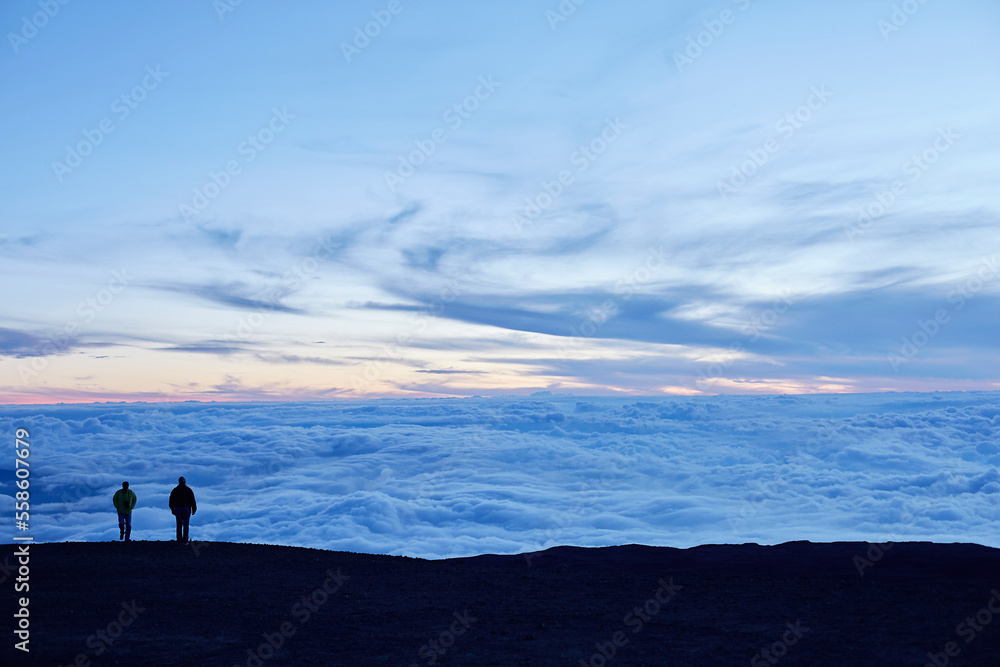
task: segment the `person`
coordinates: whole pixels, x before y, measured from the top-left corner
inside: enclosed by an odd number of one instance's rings
[[[129,489],[129,483],[124,481],[121,488],[113,495],[113,503],[117,511],[118,519],[118,523],[120,530],[120,540],[130,541],[131,527],[131,515],[137,501],[135,493]]]
[[[196,513],[197,506],[193,490],[187,486],[185,478],[181,475],[178,479],[178,484],[171,492],[169,498],[169,506],[176,519],[176,541],[182,544],[188,542],[189,534],[189,518]]]

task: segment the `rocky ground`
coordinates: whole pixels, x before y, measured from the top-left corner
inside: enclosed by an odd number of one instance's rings
[[[0,662],[4,665],[399,665],[557,665],[598,667],[608,665],[1000,665],[1000,550],[967,544],[900,543],[886,547],[860,543],[705,546],[684,550],[636,545],[595,549],[561,547],[522,556],[485,556],[437,561],[276,546],[206,542],[189,544],[134,542],[36,544],[30,547],[30,662],[17,650],[8,631]],[[11,619],[16,604],[6,591],[5,618]]]

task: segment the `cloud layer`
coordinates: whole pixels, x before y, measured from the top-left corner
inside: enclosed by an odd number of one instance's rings
[[[208,403],[63,405],[0,407],[0,431],[26,427],[31,433],[32,535],[43,541],[118,539],[111,495],[127,479],[139,498],[132,525],[136,539],[172,539],[174,526],[165,501],[180,474],[196,491],[200,508],[191,525],[194,539],[258,542],[438,558],[486,553],[516,553],[561,544],[589,546],[634,543],[683,547],[706,543],[860,540],[877,542],[905,540],[961,541],[1000,546],[1000,394],[989,392],[651,399],[550,396],[437,400],[389,400],[335,403],[214,404]],[[0,512],[13,512],[13,472],[4,466]]]

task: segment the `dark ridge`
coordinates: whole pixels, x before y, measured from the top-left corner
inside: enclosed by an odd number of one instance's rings
[[[858,565],[869,574],[864,562],[873,544],[861,542],[814,543],[806,541],[795,541],[772,546],[764,546],[753,543],[738,545],[704,545],[686,549],[629,545],[596,548],[561,546],[530,554],[513,556],[488,554],[459,560],[495,565],[528,560],[535,567],[546,568],[567,566],[584,567],[592,565],[638,568],[651,568],[667,562],[674,572],[690,571],[699,572],[712,571],[720,575],[736,576],[740,573],[779,574],[818,578],[858,576]],[[908,577],[922,575],[959,579],[969,572],[981,571],[995,561],[999,550],[972,543],[939,544],[928,542],[908,542],[875,545],[879,559],[892,557],[893,567],[880,571],[881,576]]]
[[[30,659],[12,647],[17,638],[8,632],[0,659],[2,665],[395,665],[608,665],[951,665],[1000,666],[1000,550],[974,544],[898,543],[892,544],[791,542],[778,545],[706,545],[688,549],[631,545],[599,548],[557,547],[535,553],[434,560],[267,545],[204,542],[187,545],[140,541],[30,545]],[[5,618],[12,619],[18,594],[6,596]],[[8,545],[6,566],[18,545]]]

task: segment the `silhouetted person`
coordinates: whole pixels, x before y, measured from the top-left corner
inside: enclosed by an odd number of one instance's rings
[[[120,530],[120,540],[130,541],[131,525],[131,515],[137,501],[136,495],[129,488],[129,484],[126,480],[121,487],[113,496],[113,503],[117,511],[118,519],[118,523]]]
[[[187,543],[189,536],[189,521],[191,516],[196,513],[196,501],[192,489],[186,485],[185,477],[181,476],[178,480],[178,484],[171,492],[169,499],[169,506],[176,519],[177,533],[177,543]]]

